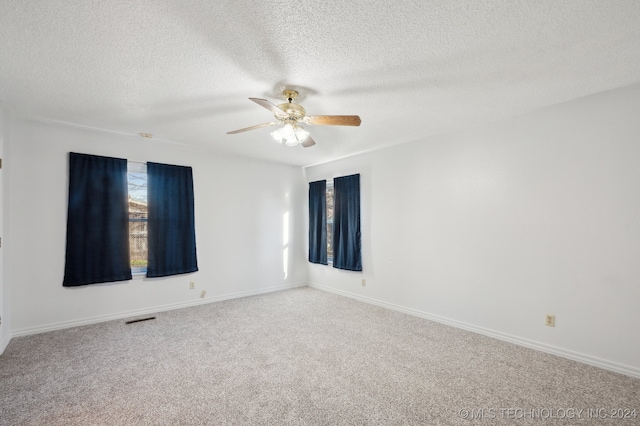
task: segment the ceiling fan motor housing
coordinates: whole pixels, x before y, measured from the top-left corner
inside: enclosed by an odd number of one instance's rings
[[[306,111],[301,105],[293,103],[284,103],[277,106],[280,110],[282,110],[287,117],[296,121],[300,121],[306,116]],[[275,117],[279,119],[284,118],[275,113]]]

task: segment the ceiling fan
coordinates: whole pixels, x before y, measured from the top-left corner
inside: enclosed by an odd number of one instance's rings
[[[275,130],[271,134],[274,139],[280,143],[284,143],[289,146],[295,146],[299,144],[306,148],[315,145],[315,142],[304,128],[299,123],[314,125],[327,125],[358,126],[362,123],[360,117],[356,115],[321,115],[307,116],[304,108],[300,105],[293,102],[298,95],[298,91],[286,89],[281,93],[288,102],[276,105],[264,99],[254,98],[248,98],[252,101],[274,113],[275,118],[279,121],[260,124],[228,132],[226,134],[234,134],[256,129],[266,127],[284,124],[284,126]]]

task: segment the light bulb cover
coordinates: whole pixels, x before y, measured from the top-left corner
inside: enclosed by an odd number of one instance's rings
[[[282,127],[271,132],[271,136],[279,143],[284,143],[288,146],[295,146],[303,142],[308,138],[309,134],[310,133],[303,128],[287,123]]]
[[[308,138],[309,134],[310,133],[303,128],[301,127],[296,127],[295,132],[296,137],[301,144],[303,142]]]
[[[283,142],[283,128],[279,128],[274,131],[270,133],[273,138],[276,142],[281,143]]]

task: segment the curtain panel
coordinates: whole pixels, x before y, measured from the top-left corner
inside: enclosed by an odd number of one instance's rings
[[[326,180],[314,182],[309,183],[309,262],[328,265],[327,252],[327,228],[326,205]]]
[[[127,159],[104,157],[70,152],[69,157],[69,186],[65,266],[63,286],[77,286],[98,283],[128,280],[132,279],[129,256],[127,164]]]
[[[334,253],[333,260],[333,267],[336,268],[355,271],[362,271],[361,248],[360,211],[360,174],[334,178],[334,215],[333,248]]]
[[[196,249],[194,209],[194,197],[192,168],[188,167],[147,162],[148,212],[148,260],[147,277],[161,277],[198,271]]]

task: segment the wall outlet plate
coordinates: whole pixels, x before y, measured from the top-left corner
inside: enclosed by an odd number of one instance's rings
[[[546,320],[545,324],[548,326],[553,327],[555,327],[555,315],[549,314],[546,315]]]
[[[200,296],[202,298],[204,298],[206,295],[206,291],[204,290],[202,290]]]

